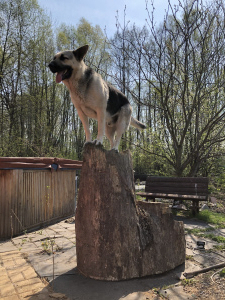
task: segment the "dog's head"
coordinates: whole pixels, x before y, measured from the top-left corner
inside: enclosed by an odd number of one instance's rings
[[[68,79],[72,76],[73,72],[77,72],[82,61],[86,54],[88,50],[88,45],[84,45],[86,46],[81,47],[76,50],[72,51],[65,51],[57,53],[49,65],[51,72],[56,73],[57,73],[56,78],[56,82],[59,83],[64,80]]]

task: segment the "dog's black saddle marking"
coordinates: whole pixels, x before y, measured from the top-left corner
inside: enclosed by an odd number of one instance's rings
[[[127,104],[129,104],[129,102],[126,96],[121,92],[112,86],[110,85],[108,85],[109,91],[109,96],[107,104],[107,108],[106,109],[109,114],[112,115],[116,114],[121,108],[123,106]]]

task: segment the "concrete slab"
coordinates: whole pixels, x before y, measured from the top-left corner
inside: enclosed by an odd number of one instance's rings
[[[32,253],[28,255],[30,263],[34,266],[34,267],[37,273],[42,277],[47,277],[50,282],[53,278],[53,271],[55,276],[58,276],[70,271],[71,269],[75,268],[77,264],[76,257],[76,252],[75,247],[72,248],[62,252],[60,251],[55,253],[53,258],[53,254],[50,255],[46,253]],[[53,268],[53,263],[54,265],[54,271]]]
[[[69,272],[58,277],[53,281],[51,283],[53,286],[54,291],[63,293],[67,295],[70,299],[77,300],[91,300],[89,299],[98,300],[117,300],[121,299],[132,300],[138,300],[142,299],[146,300],[145,293],[149,292],[152,288],[160,286],[166,286],[177,283],[179,281],[176,276],[176,272],[184,270],[184,266],[180,266],[174,270],[162,275],[158,276],[152,276],[144,278],[134,279],[125,281],[115,282],[103,281],[99,281],[87,278],[81,275],[76,268],[70,272]]]
[[[209,239],[201,237],[197,237],[197,236],[190,234],[192,235],[188,234],[190,235],[186,235],[186,246],[188,249],[193,251],[194,254],[197,250],[198,251],[197,241],[201,241],[205,242],[205,248],[206,250],[213,249],[213,245],[214,246],[218,245],[218,243]]]
[[[12,251],[16,251],[17,249],[15,245],[11,242],[11,240],[3,242],[0,242],[0,253],[8,252]]]
[[[176,220],[184,222],[185,228],[188,229],[192,229],[196,228],[201,229],[212,228],[213,231],[214,227],[204,222],[197,219],[190,219],[178,216],[175,217]]]
[[[216,235],[219,235],[225,237],[225,229],[215,229],[213,233]]]
[[[215,253],[206,253],[205,251],[201,253],[194,256],[194,260],[196,261],[204,268],[224,262],[224,258],[223,258]]]
[[[160,290],[160,295],[162,295],[165,299],[178,300],[189,300],[196,299],[195,295],[193,295],[189,294],[184,291],[183,286],[179,285],[180,286],[175,286],[168,289],[164,289]]]
[[[158,298],[158,296],[151,291],[147,291],[149,292],[135,292],[128,295],[124,297],[122,297],[118,300],[146,300],[150,299],[155,300],[153,299],[157,300]]]

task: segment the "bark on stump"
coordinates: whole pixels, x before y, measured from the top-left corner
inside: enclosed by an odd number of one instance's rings
[[[174,221],[171,213],[167,205],[162,203],[151,203],[135,201],[135,188],[134,184],[132,162],[130,152],[118,153],[114,150],[108,151],[104,150],[101,146],[95,146],[91,144],[87,144],[84,149],[83,158],[83,163],[80,181],[78,199],[75,222],[76,222],[76,237],[77,267],[79,271],[87,277],[104,280],[121,280],[162,273],[172,269],[185,262],[185,242],[183,222]]]

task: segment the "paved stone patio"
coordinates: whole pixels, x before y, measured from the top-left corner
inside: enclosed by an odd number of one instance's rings
[[[186,235],[186,254],[194,257],[186,261],[185,265],[172,270],[166,274],[119,282],[112,282],[98,281],[86,278],[79,273],[76,268],[75,225],[74,218],[70,218],[40,230],[25,234],[0,243],[0,299],[9,300],[28,299],[35,300],[42,299],[101,300],[139,300],[154,299],[152,295],[151,289],[158,286],[161,287],[173,284],[173,288],[165,288],[161,290],[161,294],[165,294],[168,299],[176,300],[185,299],[193,299],[182,291],[179,278],[184,271],[189,272],[218,263],[223,262],[225,254],[222,253],[223,257],[213,252],[204,251],[196,249],[199,238],[191,234]],[[185,228],[206,228],[209,226],[201,221],[185,219]],[[200,238],[206,242],[206,249],[211,249],[218,243],[208,239]],[[225,229],[216,229],[215,234],[225,236]]]

